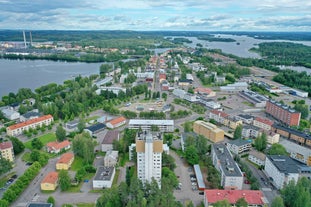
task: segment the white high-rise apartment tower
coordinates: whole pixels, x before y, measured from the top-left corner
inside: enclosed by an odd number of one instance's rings
[[[153,133],[144,131],[146,132],[140,132],[137,134],[136,141],[137,163],[138,172],[137,173],[138,177],[143,183],[147,182],[151,183],[153,177],[157,182],[160,189],[161,187],[161,179],[162,163],[163,141],[162,137],[160,133]]]

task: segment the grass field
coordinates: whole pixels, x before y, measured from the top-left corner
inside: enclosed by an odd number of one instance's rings
[[[75,156],[75,158],[71,166],[71,170],[76,171],[77,171],[83,167],[83,159],[81,157]]]
[[[37,137],[43,144],[44,145],[45,145],[49,142],[56,141],[56,137],[55,133],[50,133]],[[31,149],[32,149],[31,142],[31,140],[28,141],[24,143],[24,144],[26,148]]]

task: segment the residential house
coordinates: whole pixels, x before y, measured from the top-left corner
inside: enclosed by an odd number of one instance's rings
[[[253,163],[254,163],[259,166],[263,166],[265,165],[266,155],[264,153],[256,151],[257,150],[253,150],[249,151],[249,153],[248,160],[252,162]]]
[[[59,142],[55,141],[47,143],[46,146],[47,152],[52,153],[58,153],[64,150],[66,150],[70,149],[71,145],[71,143],[67,140],[63,140],[65,141]]]
[[[268,131],[270,132],[266,132],[267,136],[267,143],[271,144],[271,145],[279,142],[280,136],[281,135],[272,131]]]
[[[247,152],[251,149],[252,145],[251,146],[252,142],[250,140],[238,139],[234,140],[232,140],[227,143],[226,144],[226,145],[228,149],[229,150],[235,154],[240,154],[246,152]]]
[[[156,127],[158,128],[160,132],[173,132],[174,130],[174,120],[156,120],[138,119],[131,119],[129,122],[129,129],[140,129],[144,131],[150,131],[152,127]]]
[[[199,121],[195,121],[193,125],[193,131],[198,134],[202,135],[209,140],[215,143],[218,142],[223,141],[224,139],[224,131],[215,125],[211,123],[198,120]]]
[[[8,141],[0,143],[0,156],[5,159],[11,162],[14,162],[14,158],[15,160],[14,154],[13,145],[11,141]]]
[[[110,121],[106,123],[107,128],[108,128],[112,129],[117,128],[125,124],[126,124],[126,120],[123,116],[119,116],[121,117],[118,117],[114,119],[113,119]]]
[[[63,154],[57,162],[56,165],[56,169],[59,170],[69,170],[70,167],[74,160],[74,154],[69,152],[70,153],[67,153]]]
[[[261,131],[263,130],[258,127],[250,125],[244,125],[242,129],[242,137],[247,138],[256,138],[261,135]]]
[[[58,173],[56,172],[49,172],[44,178],[41,182],[41,190],[44,191],[52,191],[56,190],[56,189],[58,185]]]
[[[106,126],[106,125],[102,123],[99,123],[95,124],[85,128],[84,131],[89,133],[91,137],[92,136],[95,136],[100,132],[104,130],[105,130]]]
[[[262,129],[266,131],[270,131],[274,122],[268,119],[265,119],[260,117],[256,117],[254,121],[253,120],[253,125]]]
[[[115,167],[111,167],[101,166],[99,167],[98,167],[94,178],[92,183],[93,189],[98,189],[111,188],[112,184],[115,174]]]
[[[118,151],[110,150],[108,151],[107,151],[105,156],[104,159],[104,166],[110,167],[114,167],[118,162]]]
[[[290,153],[290,157],[300,162],[304,163],[309,166],[311,166],[311,149],[300,145],[297,143],[285,139],[281,139],[279,143],[285,148],[288,153]]]
[[[79,121],[77,120],[72,120],[74,121],[70,121],[65,124],[65,128],[70,131],[74,131],[78,129],[78,127]]]
[[[107,132],[104,137],[102,143],[102,151],[105,152],[106,152],[113,149],[113,141],[119,141],[119,133],[120,135],[119,131],[112,130],[114,131],[107,131]]]
[[[285,155],[268,155],[266,158],[265,165],[265,169],[264,169],[266,173],[271,180],[273,184],[277,189],[281,189],[292,180],[296,183],[298,181],[299,175],[299,171],[296,162],[289,157]]]
[[[229,116],[224,119],[224,123],[223,124],[228,127],[234,130],[236,129],[236,127],[243,124],[242,120],[239,120],[237,119],[233,116]]]

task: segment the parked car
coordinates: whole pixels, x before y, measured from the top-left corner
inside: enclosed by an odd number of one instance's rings
[[[11,175],[11,179],[16,179],[18,177],[15,173],[12,177]]]
[[[247,184],[251,184],[249,180],[245,180],[244,183]]]
[[[204,195],[204,192],[199,192],[199,195]]]

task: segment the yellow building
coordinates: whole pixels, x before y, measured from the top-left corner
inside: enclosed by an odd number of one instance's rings
[[[8,142],[4,142],[0,143],[0,156],[7,160],[11,161],[9,162],[14,162],[14,155],[13,146],[11,141],[6,141]]]
[[[224,121],[224,125],[234,130],[235,130],[238,125],[242,125],[243,124],[242,120],[238,120],[233,117],[229,117],[231,116],[227,117]]]
[[[56,165],[56,169],[59,170],[68,170],[71,166],[72,162],[73,164],[74,158],[74,154],[72,153],[65,153],[65,155],[64,153],[58,161],[57,161]]]
[[[58,184],[58,173],[56,172],[49,172],[42,181],[41,184],[41,190],[46,191],[53,191],[57,188]]]
[[[202,135],[214,143],[219,142],[224,140],[224,131],[215,125],[208,122],[204,122],[204,121],[199,120],[193,123],[193,131],[198,134]]]

